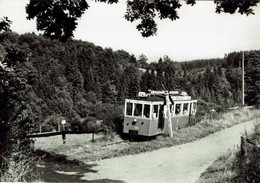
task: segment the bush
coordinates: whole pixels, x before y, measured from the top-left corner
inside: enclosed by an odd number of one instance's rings
[[[110,130],[117,133],[121,134],[122,133],[123,125],[123,106],[118,105],[114,104],[104,103],[105,104],[100,103],[94,104],[93,104],[89,106],[89,111],[92,111],[92,114],[89,114],[95,118],[103,121],[102,124],[102,128],[105,130]]]
[[[80,118],[79,116],[75,118],[74,118],[71,123],[71,128],[73,131],[82,132],[88,132],[99,131],[101,129],[101,125],[97,123],[96,124],[97,120],[97,119],[93,117],[89,116],[88,116],[84,118]]]
[[[59,130],[58,128],[60,121],[61,123],[62,117],[63,116],[57,115],[52,115],[48,117],[44,122],[44,123],[41,124],[41,128],[42,132],[58,131]]]

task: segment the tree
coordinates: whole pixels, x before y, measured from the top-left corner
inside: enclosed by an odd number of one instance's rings
[[[13,22],[7,18],[9,17],[3,17],[0,22],[0,33],[5,31],[9,31],[10,29],[10,24]]]
[[[44,35],[56,39],[65,40],[69,38],[73,37],[73,32],[76,28],[78,20],[89,6],[85,0],[38,0],[30,0],[30,3],[26,7],[27,16],[28,20],[36,18],[37,25],[37,29],[44,31]],[[127,8],[125,16],[125,19],[131,22],[142,20],[136,27],[143,37],[147,37],[155,35],[157,31],[157,25],[155,21],[157,16],[161,19],[167,19],[174,20],[179,19],[177,11],[181,6],[179,0],[127,0]],[[256,6],[260,1],[258,0],[215,0],[214,2],[216,5],[216,13],[227,13],[234,14],[238,9],[238,13],[247,15],[254,14],[252,7]],[[95,0],[101,2],[112,4],[118,2],[118,0]],[[196,4],[196,0],[185,0],[187,4],[193,5]]]
[[[145,69],[146,68],[148,67],[148,62],[147,64],[148,59],[147,56],[146,56],[143,54],[141,54],[138,59],[138,61],[140,65],[140,67]]]
[[[30,3],[26,7],[26,11],[28,15],[27,18],[28,20],[36,18],[37,29],[44,31],[44,35],[48,37],[56,39],[65,40],[73,36],[73,31],[75,30],[77,25],[76,20],[81,17],[81,16],[88,7],[87,1],[83,0],[59,0],[55,1],[51,0],[30,0]]]
[[[216,12],[219,13],[223,12],[232,14],[236,12],[237,8],[239,13],[248,15],[253,14],[254,14],[253,9],[250,7],[257,6],[257,2],[258,4],[260,1],[258,0],[249,0],[251,1],[245,0],[215,0],[216,5],[217,3]]]
[[[141,77],[140,84],[141,91],[156,90],[156,86],[155,88],[156,82],[156,78],[153,70],[146,70],[142,75]]]
[[[126,82],[125,95],[127,97],[135,97],[140,90],[140,77],[139,70],[135,67],[131,65],[125,69],[124,74],[124,79],[123,77],[125,84]]]
[[[165,87],[165,80],[164,73],[165,75],[164,68],[164,64],[161,58],[158,61],[158,63],[156,67],[156,86],[157,90],[163,90],[167,89]]]
[[[245,89],[246,95],[245,99],[247,104],[251,105],[255,105],[256,99],[259,94],[260,90],[259,91],[260,75],[260,55],[254,52],[244,58],[247,58],[245,59],[247,63],[245,69],[246,72],[245,77]]]

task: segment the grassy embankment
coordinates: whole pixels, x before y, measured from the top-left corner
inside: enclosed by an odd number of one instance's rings
[[[0,168],[0,182],[25,182],[38,181],[38,173],[33,169],[30,167],[35,167],[38,161],[37,162],[37,158],[33,157],[34,156],[28,158],[24,158],[25,154],[24,156],[23,152],[17,152],[19,161],[14,161],[13,158],[11,158],[7,159],[5,163],[6,165],[2,167],[8,167],[4,172]]]
[[[172,146],[182,144],[196,140],[221,130],[232,126],[249,120],[260,116],[260,110],[240,109],[242,110],[231,111],[226,113],[222,115],[216,119],[204,119],[199,123],[193,126],[188,127],[174,132],[174,137],[172,138],[167,137],[163,136],[158,136],[155,140],[139,142],[135,142],[123,141],[117,136],[110,140],[103,140],[100,136],[100,139],[96,140],[95,143],[91,143],[91,135],[67,135],[67,144],[62,144],[61,137],[57,136],[37,139],[34,147],[51,153],[56,154],[66,155],[69,160],[75,159],[84,162],[92,161],[126,155],[133,154],[155,150],[160,148]]]
[[[227,154],[225,154],[220,157],[209,167],[208,167],[204,173],[202,173],[198,183],[238,183],[236,182],[245,183],[250,182],[254,183],[260,182],[260,145],[259,147],[260,141],[260,124],[256,124],[254,131],[250,136],[244,135],[251,141],[257,145],[255,146],[251,144],[247,143],[246,147],[247,151],[246,155],[241,155],[241,148],[237,146],[237,149],[230,150]]]

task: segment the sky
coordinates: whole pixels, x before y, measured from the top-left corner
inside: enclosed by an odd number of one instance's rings
[[[79,40],[91,42],[104,48],[108,47],[114,50],[124,50],[138,57],[142,54],[146,55],[150,62],[157,61],[161,58],[167,55],[174,61],[186,61],[198,59],[215,58],[223,58],[225,54],[235,51],[260,50],[260,4],[254,8],[255,15],[246,16],[237,13],[232,15],[223,13],[219,14],[215,13],[215,4],[211,1],[199,1],[193,6],[187,5],[182,1],[182,7],[177,10],[180,18],[176,21],[166,20],[157,20],[158,28],[157,35],[147,38],[142,37],[136,29],[137,22],[132,23],[125,20],[124,16],[126,9],[126,2],[122,0],[117,4],[110,5],[102,3],[96,3],[92,0],[87,0],[90,7],[78,21],[78,25],[74,33],[74,38]],[[13,21],[11,28],[14,32],[21,34],[29,32],[33,32],[37,33],[35,20],[26,20],[25,6],[29,3],[29,0],[0,0],[0,18],[6,16]]]

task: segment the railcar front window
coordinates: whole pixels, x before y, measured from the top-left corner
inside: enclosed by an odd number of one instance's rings
[[[180,115],[181,111],[181,104],[176,104],[175,110],[175,114],[178,115]]]
[[[144,105],[144,117],[149,118],[150,118],[150,105],[146,105],[148,104]]]
[[[142,116],[142,104],[135,104],[134,115],[135,116]]]
[[[131,116],[132,115],[133,103],[129,102],[127,104],[126,114]]]
[[[188,114],[188,103],[184,103],[183,108],[183,114]]]

